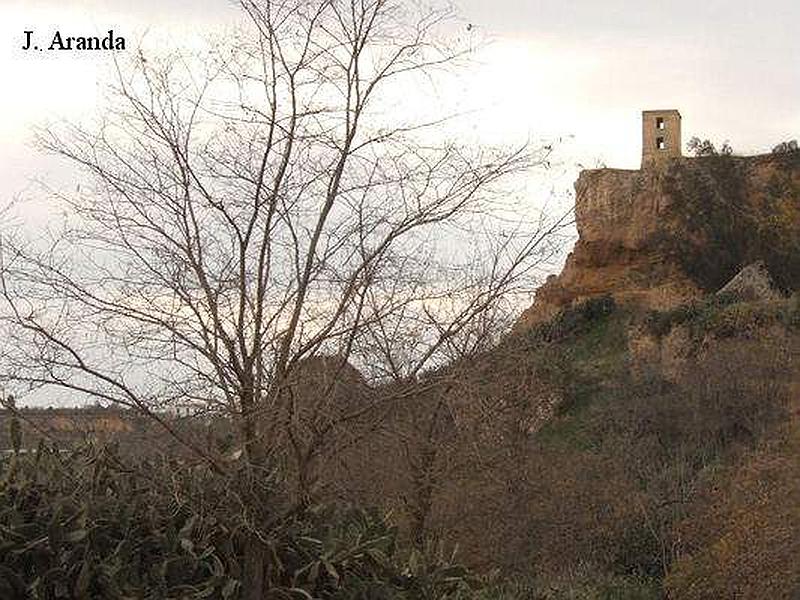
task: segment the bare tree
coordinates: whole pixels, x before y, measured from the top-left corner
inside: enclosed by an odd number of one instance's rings
[[[469,149],[436,134],[445,118],[407,123],[386,112],[387,100],[421,92],[437,73],[456,67],[462,53],[436,41],[438,28],[452,16],[448,11],[425,10],[389,0],[242,0],[248,26],[230,45],[218,45],[202,56],[137,54],[128,64],[117,64],[107,110],[91,125],[53,126],[40,132],[41,147],[72,162],[87,175],[78,192],[55,194],[69,208],[66,226],[46,244],[2,237],[2,292],[7,306],[3,378],[32,387],[55,386],[140,411],[161,424],[222,474],[227,467],[212,450],[174,428],[164,409],[185,406],[227,415],[235,425],[247,466],[258,470],[272,449],[292,447],[298,468],[320,453],[335,428],[381,407],[362,402],[329,410],[336,385],[317,389],[302,414],[290,381],[301,364],[316,356],[335,357],[332,382],[352,363],[372,378],[409,379],[457,354],[485,348],[509,294],[528,286],[533,269],[552,256],[555,234],[567,219],[521,220],[502,183],[546,160],[551,148]]]

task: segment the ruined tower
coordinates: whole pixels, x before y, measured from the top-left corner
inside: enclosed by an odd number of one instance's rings
[[[678,110],[649,110],[642,113],[643,140],[642,153],[642,167],[655,164],[664,159],[682,156],[681,145],[681,116]]]

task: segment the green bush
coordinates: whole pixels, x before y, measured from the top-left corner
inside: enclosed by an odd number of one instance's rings
[[[684,272],[700,287],[709,292],[717,291],[745,264],[753,259],[750,252],[756,226],[756,220],[749,209],[743,165],[741,161],[729,155],[711,155],[692,162],[691,167],[673,165],[665,175],[664,189],[670,200],[665,216],[670,229],[662,241],[664,251],[680,263]]]
[[[676,307],[666,311],[651,311],[645,316],[644,325],[650,333],[658,337],[663,337],[669,334],[674,327],[682,325],[688,325],[697,333],[704,333],[712,327],[719,314],[739,302],[733,294],[725,293],[710,295],[698,301]]]
[[[69,453],[42,446],[35,453],[4,456],[0,461],[0,597],[4,600],[35,600],[100,598],[187,599],[213,598],[236,600],[247,585],[245,566],[248,549],[260,544],[265,560],[265,586],[275,598],[314,598],[336,600],[382,600],[407,599],[456,600],[474,598],[484,586],[439,546],[427,545],[424,550],[405,554],[397,543],[397,532],[385,518],[366,510],[328,506],[290,510],[282,503],[277,480],[272,473],[253,478],[245,471],[226,477],[211,474],[205,466],[192,466],[172,458],[128,464],[114,449],[86,446]]]
[[[612,296],[606,295],[590,299],[561,311],[550,321],[533,328],[529,334],[532,338],[549,342],[560,341],[572,336],[585,332],[595,324],[615,312],[616,304]]]
[[[111,450],[88,447],[68,453],[41,445],[37,452],[4,459],[0,466],[0,597],[12,599],[91,598],[175,598],[236,597],[238,582],[232,565],[225,563],[223,546],[217,547],[219,532],[211,515],[196,512],[188,498],[169,495],[154,478],[169,473],[150,463],[134,469],[124,466]],[[194,474],[173,472],[187,491]]]
[[[800,153],[777,154],[772,160],[771,171],[765,171],[765,180],[756,188],[746,160],[727,155],[711,153],[688,164],[673,164],[664,176],[664,190],[669,199],[664,216],[667,225],[658,246],[681,264],[683,270],[699,287],[708,292],[715,292],[744,266],[758,260],[764,261],[778,288],[786,292],[800,288],[800,186],[793,176],[800,162]]]
[[[669,334],[674,327],[683,325],[689,328],[693,338],[697,340],[710,333],[718,338],[746,336],[756,330],[776,323],[795,328],[800,327],[800,294],[795,294],[792,299],[773,302],[743,302],[730,294],[716,294],[699,301],[679,306],[667,311],[651,311],[644,317],[643,324],[648,333],[660,338]]]

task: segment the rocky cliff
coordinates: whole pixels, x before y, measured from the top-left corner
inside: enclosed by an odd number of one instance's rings
[[[761,259],[784,290],[797,289],[800,285],[800,152],[749,157],[715,156],[700,158],[680,158],[642,170],[603,169],[583,171],[575,185],[576,195],[575,213],[579,238],[560,275],[550,277],[536,293],[534,304],[520,316],[517,327],[522,329],[552,317],[559,310],[592,297],[612,295],[619,304],[664,310],[718,289],[745,264]]]

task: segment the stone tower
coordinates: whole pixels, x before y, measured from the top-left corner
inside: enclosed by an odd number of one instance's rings
[[[681,143],[681,116],[678,110],[649,110],[642,113],[643,140],[642,153],[642,167],[655,164],[664,159],[682,156]]]

